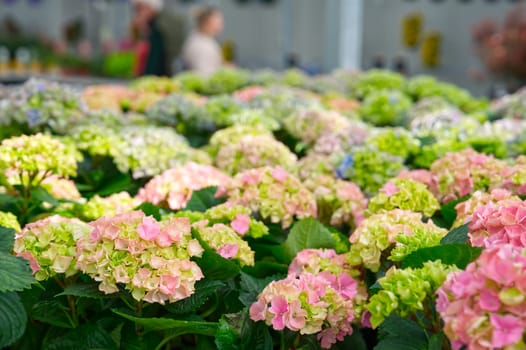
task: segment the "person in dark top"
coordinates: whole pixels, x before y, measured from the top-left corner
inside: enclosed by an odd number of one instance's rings
[[[163,9],[163,0],[133,0],[134,10],[134,15],[133,24],[148,43],[148,52],[143,67],[142,75],[147,75],[168,76],[174,73],[172,68],[176,57],[180,55],[185,36],[185,29],[184,19],[174,15]]]

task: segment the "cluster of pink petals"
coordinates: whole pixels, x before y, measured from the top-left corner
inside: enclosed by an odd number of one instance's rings
[[[477,208],[485,205],[491,203],[495,204],[501,201],[510,200],[519,200],[519,197],[513,195],[510,191],[503,189],[495,189],[488,193],[480,191],[476,191],[469,199],[456,205],[455,208],[457,215],[456,220],[452,227],[457,227],[472,221],[473,214]]]
[[[201,279],[203,275],[198,265],[189,259],[194,256],[200,256],[203,250],[198,241],[192,238],[190,220],[186,218],[173,218],[160,222],[140,211],[134,211],[129,213],[117,215],[110,218],[105,217],[90,223],[92,230],[89,237],[77,241],[77,267],[95,280],[100,282],[99,289],[107,294],[118,292],[118,284],[123,284],[136,300],[161,303],[178,301],[193,294],[195,282]]]
[[[358,288],[357,282],[347,274],[343,273],[337,276],[327,272],[316,274],[302,274],[296,277],[291,275],[282,280],[274,281],[265,287],[254,304],[252,304],[249,311],[251,319],[255,321],[263,321],[277,330],[287,329],[304,334],[316,334],[323,348],[329,348],[338,341],[342,341],[345,336],[352,334],[353,330],[351,323],[354,319],[353,299],[357,292]]]
[[[316,334],[323,348],[330,348],[332,344],[342,340],[347,335],[352,333],[351,322],[360,319],[367,296],[366,287],[355,279],[360,277],[358,271],[352,269],[345,261],[345,256],[337,254],[333,249],[307,249],[298,253],[289,268],[289,273],[286,279],[271,282],[260,294],[257,301],[250,307],[250,317],[255,321],[264,321],[278,331],[285,328],[305,334]]]
[[[454,350],[458,350],[465,346],[468,350],[497,349],[522,349],[526,346],[523,339],[526,328],[526,258],[526,250],[512,245],[501,245],[484,250],[477,260],[468,265],[466,270],[450,274],[447,279],[437,292],[438,296],[436,307],[445,323],[444,328],[445,333],[451,341]]]
[[[430,189],[433,183],[433,175],[430,171],[423,169],[418,169],[416,170],[403,170],[396,176],[399,178],[409,179],[423,184],[427,186]]]
[[[461,198],[477,190],[486,190],[501,187],[509,173],[509,167],[504,161],[496,159],[492,156],[479,153],[471,149],[466,149],[458,152],[448,153],[443,157],[435,161],[430,168],[433,178],[431,189],[440,202],[446,203],[456,199]]]
[[[248,86],[234,92],[233,96],[237,99],[244,102],[248,102],[259,95],[265,91],[264,87],[258,86]]]
[[[281,223],[283,228],[289,227],[295,218],[301,219],[308,217],[316,217],[317,213],[316,201],[314,195],[295,177],[280,167],[262,167],[264,168],[251,169],[236,175],[228,187],[228,202],[235,205],[242,205],[247,207],[253,212],[259,213],[263,219],[267,219],[273,223]]]
[[[469,237],[472,245],[489,248],[497,245],[506,244],[510,244],[517,247],[526,247],[526,202],[516,199],[509,199],[494,203],[491,202],[483,206],[478,207],[474,212],[472,220],[469,226]]]
[[[185,207],[192,195],[193,191],[214,186],[218,186],[220,192],[229,183],[230,177],[220,171],[213,166],[198,164],[191,162],[186,164],[166,171],[155,177],[146,184],[144,188],[140,189],[137,198],[142,201],[152,203],[156,205],[168,207],[173,210],[177,210]]]
[[[518,195],[526,195],[526,156],[520,156],[515,160],[515,164],[510,168],[509,175],[506,180],[503,186]]]
[[[53,197],[58,199],[77,200],[82,197],[75,184],[72,180],[61,178],[55,175],[50,175],[43,180],[40,185],[50,193]]]

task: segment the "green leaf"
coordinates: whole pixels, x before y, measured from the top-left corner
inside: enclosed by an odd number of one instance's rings
[[[215,344],[218,350],[235,350],[239,349],[239,334],[236,333],[234,329],[232,329],[227,321],[222,317],[219,322],[219,323],[215,337]]]
[[[328,228],[331,233],[331,235],[335,242],[335,249],[338,254],[348,253],[350,246],[349,238],[341,233],[341,232],[334,228]]]
[[[188,202],[186,206],[185,210],[204,212],[208,209],[212,207],[220,204],[224,202],[224,198],[216,198],[215,195],[217,191],[217,187],[208,187],[197,191],[193,191],[192,196]]]
[[[245,306],[249,306],[256,301],[259,294],[268,284],[274,280],[279,279],[279,277],[273,276],[262,279],[255,278],[246,273],[242,272],[240,286],[241,290],[240,292],[239,299]]]
[[[469,223],[467,223],[454,229],[450,231],[447,235],[443,237],[440,243],[444,245],[447,244],[462,243],[466,243],[468,239],[469,225]]]
[[[255,322],[251,320],[247,314],[245,313],[243,323],[241,330],[240,338],[241,340],[240,349],[247,350],[273,350],[273,342],[268,328],[264,322]]]
[[[52,325],[57,327],[64,328],[74,328],[75,324],[71,318],[67,308],[59,302],[54,299],[52,300],[45,300],[37,302],[33,307],[30,313],[30,317],[35,320]]]
[[[335,248],[335,242],[329,230],[314,218],[306,218],[294,224],[289,234],[287,239],[283,244],[283,245],[287,252],[290,260],[294,258],[298,252],[308,248]]]
[[[209,249],[205,249],[201,258],[196,259],[196,261],[200,267],[205,277],[210,279],[221,280],[225,280],[237,276],[240,272],[240,266],[231,260],[226,259],[222,257],[214,251]]]
[[[34,200],[45,203],[48,203],[54,206],[56,206],[61,203],[55,198],[45,189],[41,187],[37,187],[30,190],[31,199]]]
[[[13,248],[15,236],[15,230],[7,227],[0,226],[0,252],[4,251],[8,252],[12,250]]]
[[[19,296],[13,292],[8,293],[0,293],[0,348],[6,347],[12,344],[24,334],[27,321],[27,316],[23,305],[20,300]]]
[[[480,255],[482,248],[478,247],[474,247],[464,244],[445,244],[447,245],[433,246],[435,247],[422,248],[408,255],[403,261],[403,268],[411,267],[415,268],[422,267],[423,262],[441,260],[443,264],[456,265],[458,268],[463,269]]]
[[[134,316],[125,311],[114,309],[111,310],[118,315],[133,322],[137,325],[142,326],[146,332],[151,331],[164,331],[168,330],[180,335],[187,334],[196,334],[208,336],[213,336],[216,334],[218,323],[212,322],[178,320],[167,318],[142,318]]]
[[[99,326],[99,325],[91,323],[87,323],[63,335],[52,340],[43,347],[43,350],[69,350],[73,349],[78,350],[116,350],[119,348],[112,338],[110,334]]]
[[[11,254],[0,251],[0,292],[13,291],[20,291],[24,289],[30,288],[31,284],[35,281],[28,263],[25,259],[11,255]]]
[[[177,302],[168,304],[164,307],[170,312],[178,315],[192,313],[204,305],[211,295],[215,293],[217,290],[225,285],[223,282],[215,280],[204,279],[197,282],[195,286],[195,292],[191,296]]]
[[[275,262],[271,261],[262,260],[256,261],[254,266],[244,266],[243,271],[255,277],[260,278],[265,278],[268,276],[277,275],[281,275],[285,276],[288,272],[288,265]]]
[[[117,298],[119,296],[115,294],[108,294],[110,295],[105,294],[99,290],[97,283],[82,284],[76,284],[67,286],[62,292],[55,296],[67,296],[69,295],[79,297],[89,298],[96,299]]]
[[[427,349],[427,339],[425,331],[417,324],[411,320],[396,316],[388,316],[380,326],[378,332],[379,344],[373,349],[378,350],[420,350]]]
[[[161,212],[161,208],[158,207],[153,204],[145,202],[134,209],[143,211],[144,214],[148,216],[153,216],[155,219],[160,221],[162,216]]]
[[[123,174],[119,173],[114,177],[112,177],[110,182],[105,186],[97,191],[98,195],[103,197],[106,196],[123,191],[125,191],[134,187],[133,181],[128,174]]]

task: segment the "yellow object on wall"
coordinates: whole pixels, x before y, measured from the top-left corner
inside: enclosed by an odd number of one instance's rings
[[[423,22],[423,16],[420,12],[416,12],[407,15],[402,22],[402,39],[403,43],[406,47],[413,48],[417,47],[420,41],[422,32]]]
[[[440,62],[440,58],[441,40],[442,42],[441,34],[437,32],[429,32],[425,37],[423,41],[422,45],[420,49],[421,60],[423,65],[427,67],[436,67]]]

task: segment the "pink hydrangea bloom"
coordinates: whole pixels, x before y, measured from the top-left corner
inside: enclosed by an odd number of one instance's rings
[[[263,87],[255,85],[256,86],[248,86],[238,90],[233,93],[233,96],[237,99],[244,102],[248,102],[259,95],[265,91]]]
[[[135,299],[153,303],[175,302],[193,294],[195,282],[203,278],[203,274],[197,264],[189,259],[194,256],[200,256],[203,250],[198,241],[192,238],[190,220],[186,218],[172,218],[159,222],[140,211],[134,211],[112,217],[105,217],[90,223],[92,234],[77,241],[77,267],[100,283],[98,288],[105,293],[114,293],[119,290],[117,284],[123,284]]]
[[[144,188],[140,189],[137,197],[140,201],[152,203],[156,205],[167,207],[173,210],[177,210],[185,207],[192,195],[193,191],[209,187],[216,186],[220,187],[218,191],[225,191],[221,189],[229,183],[230,178],[217,169],[211,166],[192,163],[187,164],[168,170],[155,177],[146,184]]]
[[[444,328],[445,333],[451,341],[454,348],[459,350],[463,345],[470,349],[491,349],[512,348],[524,346],[523,339],[526,329],[526,279],[523,274],[526,269],[526,249],[505,244],[484,250],[478,259],[468,265],[465,271],[456,272],[449,275],[444,283],[438,290],[437,309],[445,323]]]
[[[433,176],[431,172],[427,170],[423,169],[418,169],[416,170],[404,170],[400,172],[397,176],[399,178],[411,179],[411,180],[422,183],[423,184],[430,188],[433,182]]]
[[[250,219],[249,215],[245,214],[239,213],[231,223],[233,230],[237,233],[241,235],[245,235],[248,232],[250,224]]]
[[[448,153],[443,157],[435,161],[430,168],[433,178],[431,189],[437,198],[444,203],[463,197],[477,190],[488,190],[501,187],[505,180],[509,174],[509,167],[504,161],[496,159],[492,156],[478,153],[471,149],[466,149],[458,152]]]
[[[317,211],[315,197],[298,179],[281,168],[262,167],[264,168],[251,169],[236,175],[228,187],[228,203],[236,205],[242,205],[247,207],[253,212],[258,212],[262,218],[266,219],[274,223],[281,223],[283,228],[289,227],[295,218],[301,219],[308,217],[316,217]]]
[[[485,205],[479,207],[474,211],[472,220],[469,226],[469,236],[471,243],[475,246],[491,247],[501,244],[511,244],[518,247],[526,247],[526,202],[516,199],[509,199],[495,203],[491,202]]]

